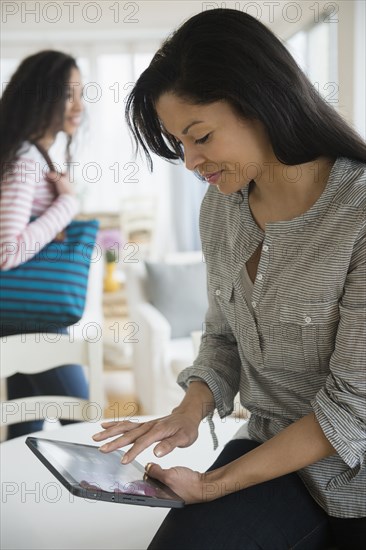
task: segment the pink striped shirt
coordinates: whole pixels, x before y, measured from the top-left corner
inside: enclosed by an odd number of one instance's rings
[[[56,235],[68,225],[78,211],[78,203],[75,197],[67,194],[57,195],[54,185],[46,180],[46,176],[49,171],[46,161],[35,146],[25,141],[20,150],[12,172],[8,172],[1,183],[0,212],[0,269],[7,270],[15,267],[30,259],[57,236]],[[29,223],[31,215],[38,217],[34,222]]]

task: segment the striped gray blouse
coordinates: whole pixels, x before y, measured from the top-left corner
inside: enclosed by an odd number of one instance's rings
[[[332,517],[366,517],[366,372],[365,368],[366,254],[365,241],[366,165],[346,158],[338,158],[334,164],[322,195],[306,213],[291,220],[267,224],[264,233],[256,224],[249,209],[247,187],[230,195],[223,195],[214,187],[209,188],[202,203],[200,221],[202,245],[207,266],[209,305],[199,354],[192,367],[186,369],[178,376],[178,383],[185,389],[193,379],[206,381],[214,396],[217,410],[221,418],[233,412],[233,399],[239,390],[242,405],[252,413],[248,426],[250,438],[264,442],[295,421],[314,411],[320,425],[337,453],[297,472],[314,498]],[[260,244],[262,248],[250,304],[243,289],[241,270]]]

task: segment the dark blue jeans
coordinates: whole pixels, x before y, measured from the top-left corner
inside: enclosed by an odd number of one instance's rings
[[[8,399],[18,399],[26,397],[45,395],[61,395],[77,397],[84,399],[88,399],[88,386],[83,369],[81,365],[64,365],[46,371],[30,375],[17,373],[7,378],[7,387]],[[43,426],[43,420],[27,421],[8,426],[8,434],[7,439],[11,439],[23,435],[42,430]],[[49,329],[48,332],[52,333],[67,334],[67,328],[59,328],[55,330]],[[14,329],[11,331],[2,331],[2,336],[18,333]],[[73,423],[75,421],[69,420],[60,420],[62,425]],[[23,334],[28,331],[22,331]]]
[[[293,473],[231,494],[211,502],[191,505],[181,509],[171,509],[149,546],[149,550],[228,550],[283,550],[292,548],[298,550],[323,550],[330,546],[346,550],[363,550],[366,537],[366,518],[356,519],[346,519],[330,518],[325,512],[312,498],[297,474]],[[209,470],[218,468],[236,459],[260,444],[249,440],[235,440],[228,443]]]

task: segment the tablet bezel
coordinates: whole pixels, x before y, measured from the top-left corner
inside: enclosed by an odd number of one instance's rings
[[[98,500],[110,502],[130,504],[154,507],[160,507],[179,508],[185,505],[184,501],[168,487],[157,480],[149,478],[149,483],[157,488],[161,489],[172,495],[172,499],[166,499],[159,497],[153,497],[146,495],[139,495],[131,493],[124,493],[116,491],[112,492],[106,491],[102,489],[93,489],[82,487],[63,466],[55,461],[55,465],[50,462],[40,451],[37,446],[37,441],[43,441],[58,444],[65,444],[77,447],[89,448],[96,449],[99,453],[98,446],[82,444],[65,441],[28,436],[25,442],[30,449],[47,468],[62,484],[73,495],[87,499]],[[142,473],[142,479],[145,474],[145,469],[140,463],[135,460],[130,463]],[[119,461],[125,453],[121,450],[112,452],[119,454]]]

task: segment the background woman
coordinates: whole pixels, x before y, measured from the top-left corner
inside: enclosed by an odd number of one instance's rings
[[[71,222],[78,210],[78,201],[66,170],[60,174],[51,171],[45,158],[58,133],[62,131],[68,136],[64,162],[70,161],[70,149],[71,141],[80,124],[83,110],[81,76],[74,58],[61,52],[53,51],[42,51],[23,60],[9,82],[0,101],[0,134],[3,140],[0,159],[1,179],[0,220],[1,270],[13,268],[28,260],[49,243]],[[17,373],[7,379],[8,398],[13,399],[36,395],[71,395],[87,399],[88,389],[82,367],[78,365],[65,365],[40,374],[28,375]],[[30,421],[10,426],[8,430],[8,439],[42,429],[42,422]],[[19,333],[36,332],[38,328],[26,319],[18,326],[1,326],[1,336]],[[37,218],[30,223],[31,216]]]
[[[156,441],[155,456],[164,456],[176,447],[187,447],[197,439],[199,422],[216,408],[221,418],[232,412],[234,395],[240,390],[241,403],[252,413],[248,425],[229,442],[207,474],[180,467],[164,470],[154,463],[147,466],[148,475],[166,483],[192,506],[170,512],[150,545],[151,549],[322,549],[331,540],[343,549],[362,549],[366,538],[365,323],[366,282],[365,265],[365,143],[339,115],[321,98],[280,41],[256,19],[240,11],[222,9],[203,12],[187,21],[165,42],[132,90],[127,107],[128,120],[136,140],[150,159],[149,150],[168,160],[184,159],[185,165],[211,184],[202,203],[200,225],[202,244],[207,265],[209,306],[203,339],[197,360],[177,378],[187,394],[180,405],[167,417],[145,423],[113,422],[102,424],[105,431],[93,437],[97,441],[120,435],[100,449],[108,451],[133,443],[123,461],[128,462]]]

